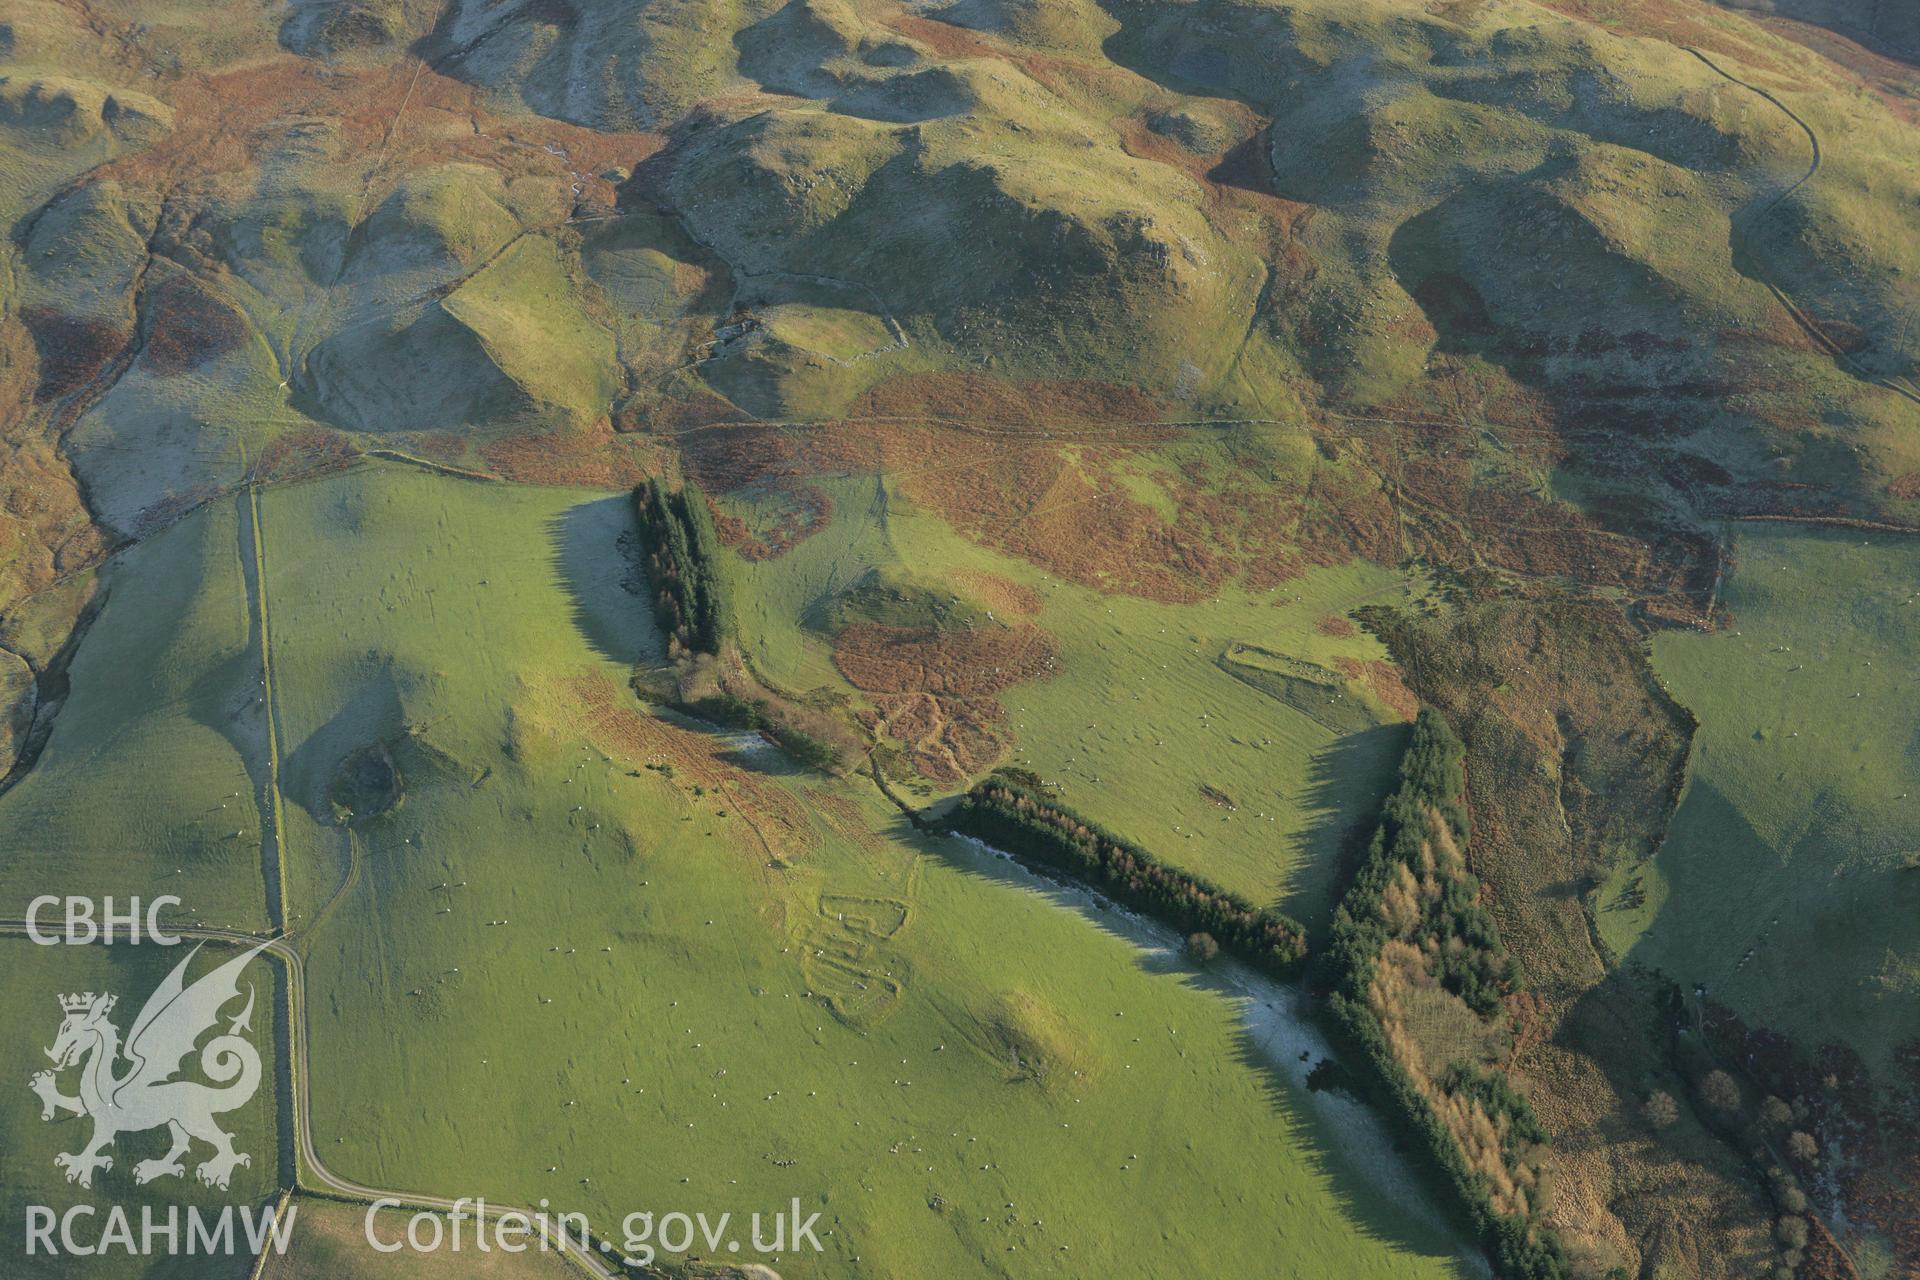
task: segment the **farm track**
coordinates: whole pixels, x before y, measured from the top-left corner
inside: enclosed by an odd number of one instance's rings
[[[263,846],[263,866],[269,881],[268,894],[269,924],[284,933],[289,919],[283,801],[279,781],[278,713],[272,661],[268,566],[257,481],[248,476],[246,487],[250,547],[254,584],[254,619],[259,635],[262,698],[267,749],[266,803],[262,809],[271,827],[271,848]],[[249,471],[244,443],[240,445],[243,472]]]
[[[365,450],[362,456],[384,460],[418,468],[445,477],[483,483],[504,483],[504,477],[490,473],[458,467],[389,448],[380,447]]]
[[[361,847],[357,836],[349,826],[345,828],[347,859],[347,865],[341,881],[327,901],[316,911],[302,933],[309,933],[317,930],[329,920],[339,905],[359,882],[362,868]]]
[[[1698,48],[1681,46],[1690,54],[1722,78],[1763,98],[1781,112],[1806,135],[1811,147],[1811,158],[1807,172],[1777,193],[1745,220],[1750,224],[1759,221],[1804,187],[1818,175],[1825,160],[1820,137],[1807,121],[1767,89],[1731,74]],[[1857,376],[1919,405],[1920,394],[1903,381],[1875,374],[1857,362],[1776,282],[1756,274],[1754,278],[1770,291],[1795,322],[1820,349]],[[1748,255],[1756,263],[1762,258],[1749,248]],[[1746,232],[1735,222],[1736,231],[1744,240]]]
[[[266,802],[261,809],[271,828],[271,837],[263,836],[262,861],[268,877],[268,913],[273,925],[265,935],[217,927],[180,927],[173,932],[183,939],[237,946],[265,945],[264,952],[280,962],[286,975],[282,1050],[290,1096],[282,1120],[283,1132],[291,1130],[293,1154],[292,1185],[282,1189],[282,1203],[291,1193],[316,1190],[364,1203],[387,1199],[415,1209],[454,1210],[457,1200],[408,1190],[372,1187],[335,1174],[321,1160],[313,1133],[309,1087],[311,1077],[304,960],[294,941],[302,934],[289,929],[284,813],[280,785],[279,725],[272,659],[268,559],[259,495],[260,482],[250,474],[244,442],[241,447],[248,526],[248,556],[253,582],[252,621],[259,631],[261,683],[267,748]],[[317,913],[311,927],[325,923],[359,879],[361,861],[356,840],[349,831],[348,869],[341,884]],[[592,1253],[576,1250],[562,1234],[557,1251],[585,1273],[600,1280],[617,1280],[619,1273]],[[0,920],[0,936],[26,936],[28,924],[23,920]],[[496,1214],[515,1211],[514,1206],[502,1205]],[[519,1210],[538,1223],[533,1210]]]
[[[267,789],[273,827],[274,888],[270,890],[270,911],[277,905],[276,940],[267,949],[281,958],[288,977],[286,1017],[295,1133],[295,1190],[299,1190],[302,1161],[325,1190],[365,1201],[395,1199],[419,1208],[452,1210],[456,1200],[371,1187],[334,1175],[319,1159],[312,1132],[309,1090],[310,1071],[303,960],[289,940],[284,825],[279,777],[278,714],[273,679],[266,545],[260,510],[258,482],[250,478],[247,482],[266,720],[268,768]],[[323,906],[319,916],[327,917],[359,878],[358,844],[350,835],[348,872],[338,892]],[[599,1260],[589,1258],[588,1272],[611,1277],[616,1273],[599,1269]],[[571,1255],[562,1239],[562,1252]]]

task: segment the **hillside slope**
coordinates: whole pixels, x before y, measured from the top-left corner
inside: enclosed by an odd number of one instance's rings
[[[182,795],[264,772],[247,668],[270,627],[230,563],[248,497],[381,461],[449,484],[571,486],[622,501],[650,477],[712,494],[718,580],[741,593],[741,635],[727,653],[610,657],[639,690],[747,688],[837,726],[870,776],[754,788],[737,812],[814,833],[853,824],[876,864],[927,853],[834,787],[937,806],[1003,766],[1062,790],[1073,811],[1177,865],[1324,928],[1373,822],[1405,724],[1427,705],[1462,738],[1473,837],[1459,853],[1519,970],[1474,1061],[1539,1117],[1525,1201],[1578,1276],[1897,1275],[1920,1267],[1920,1048],[1904,799],[1913,772],[1907,615],[1920,552],[1920,18],[1892,0],[305,0],[288,4],[20,0],[0,25],[0,810],[50,833],[0,870],[19,885],[82,845],[239,870],[216,901],[252,922],[256,850],[195,843],[184,811],[129,804],[100,829],[81,800],[180,772]],[[789,875],[755,827],[728,845],[757,884]],[[1013,1041],[1057,1039],[1053,1022],[1009,996]],[[345,506],[334,548],[369,545]],[[617,681],[622,711],[669,735]],[[212,685],[179,655],[215,654]]]

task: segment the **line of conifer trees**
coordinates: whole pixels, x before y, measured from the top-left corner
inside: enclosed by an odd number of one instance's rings
[[[1212,935],[1221,948],[1279,977],[1290,977],[1307,954],[1303,927],[1280,913],[1258,907],[1200,877],[1165,864],[1141,848],[1104,831],[1055,802],[1001,775],[978,783],[946,817],[949,829],[981,840],[1016,857],[1068,873],[1185,935],[1202,932]]]
[[[1420,712],[1400,768],[1399,787],[1387,800],[1364,863],[1336,913],[1327,960],[1337,982],[1331,1003],[1340,1026],[1360,1046],[1378,1084],[1445,1173],[1504,1280],[1564,1280],[1570,1274],[1563,1247],[1542,1225],[1495,1209],[1484,1181],[1472,1168],[1430,1101],[1397,1059],[1367,998],[1378,958],[1391,936],[1381,902],[1404,867],[1420,869],[1431,860],[1420,846],[1434,837],[1433,823],[1445,824],[1456,848],[1466,849],[1471,827],[1465,804],[1464,747],[1442,716],[1430,707]],[[1426,909],[1412,941],[1435,940],[1444,959],[1435,976],[1484,1016],[1519,977],[1501,945],[1492,918],[1479,901],[1478,880],[1463,869],[1448,879],[1443,895]],[[1467,1093],[1492,1115],[1506,1115],[1513,1135],[1528,1141],[1544,1141],[1545,1135],[1527,1103],[1501,1076],[1451,1068],[1440,1077],[1439,1088]]]
[[[715,654],[736,635],[731,599],[717,572],[718,538],[706,499],[691,477],[678,489],[669,489],[663,479],[653,476],[635,489],[635,507],[649,574],[655,593],[655,616],[662,628],[688,650]]]

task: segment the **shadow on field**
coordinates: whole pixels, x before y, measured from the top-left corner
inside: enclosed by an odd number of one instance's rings
[[[1261,1080],[1273,1109],[1300,1122],[1300,1151],[1323,1176],[1362,1236],[1401,1251],[1435,1256],[1479,1257],[1471,1228],[1452,1207],[1451,1190],[1431,1156],[1407,1137],[1392,1117],[1346,1087],[1356,1077],[1329,1047],[1302,1042],[1291,1062],[1277,1061],[1273,1046],[1244,1021],[1235,1034],[1235,1060]],[[1337,1085],[1306,1084],[1300,1076],[1332,1063]],[[1303,1106],[1302,1095],[1317,1090],[1321,1101]],[[1218,984],[1223,998],[1242,994]],[[1363,1126],[1367,1132],[1357,1137],[1351,1130]]]
[[[664,646],[653,621],[639,553],[631,500],[623,495],[588,501],[572,507],[547,523],[551,565],[570,598],[572,621],[595,652],[612,661],[628,666],[664,658]]]
[[[337,696],[337,706],[328,719],[285,753],[281,770],[282,794],[326,827],[336,822],[328,800],[329,787],[342,763],[356,752],[376,744],[398,740],[407,730],[407,713],[401,691],[401,679],[388,655],[370,655],[355,666],[353,683]]]
[[[798,777],[811,772],[756,731],[728,727],[678,708],[666,705],[654,705],[649,708],[649,715],[679,728],[728,745],[716,758],[740,770],[773,777]]]
[[[930,851],[962,874],[1013,891],[1036,893],[1132,948],[1133,961],[1143,972],[1213,994],[1237,1010],[1233,1058],[1257,1078],[1272,1108],[1293,1124],[1297,1144],[1275,1158],[1296,1157],[1322,1177],[1360,1234],[1402,1250],[1434,1257],[1465,1255],[1473,1249],[1469,1231],[1450,1217],[1444,1190],[1417,1151],[1409,1150],[1380,1114],[1345,1093],[1310,1092],[1305,1079],[1314,1066],[1333,1058],[1334,1050],[1318,1024],[1319,1009],[1299,984],[1280,983],[1224,958],[1205,969],[1194,967],[1175,932],[1121,907],[1090,888],[1033,872],[1008,856],[957,837],[930,836],[914,830],[903,816],[886,830],[887,837]]]
[[[1288,888],[1271,906],[1302,922],[1315,936],[1328,925],[1334,905],[1347,887],[1379,819],[1380,806],[1394,783],[1398,761],[1404,752],[1410,725],[1388,724],[1345,735],[1313,757],[1300,807],[1311,816],[1301,835],[1300,870]]]

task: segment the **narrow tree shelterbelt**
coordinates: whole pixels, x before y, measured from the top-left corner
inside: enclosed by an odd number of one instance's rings
[[[1545,1131],[1497,1063],[1512,1032],[1503,997],[1519,987],[1518,969],[1504,949],[1464,856],[1470,836],[1461,743],[1439,712],[1422,709],[1400,768],[1400,786],[1387,800],[1365,860],[1335,916],[1328,961],[1337,981],[1332,1006],[1341,1026],[1360,1045],[1386,1096],[1444,1170],[1503,1277],[1513,1280],[1559,1280],[1568,1273],[1562,1247],[1539,1223],[1545,1204]]]
[[[1282,914],[1253,905],[1195,875],[1167,865],[1139,847],[1111,835],[1052,801],[998,774],[975,786],[946,819],[952,831],[979,839],[1021,859],[1072,875],[1185,935],[1207,933],[1219,948],[1278,976],[1291,976],[1307,953],[1303,927]]]
[[[716,570],[718,539],[705,497],[690,478],[678,489],[671,489],[657,477],[648,479],[635,490],[636,513],[646,552],[647,568],[655,590],[655,614],[661,628],[686,650],[717,655],[735,633],[733,611],[727,591]]]

